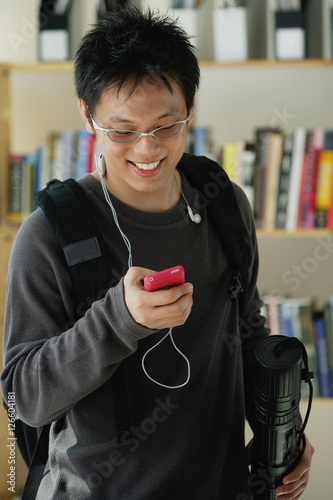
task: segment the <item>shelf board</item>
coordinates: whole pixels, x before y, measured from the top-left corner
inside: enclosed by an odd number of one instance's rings
[[[12,72],[38,73],[73,73],[73,61],[66,61],[68,62],[54,63],[42,63],[40,62],[28,64],[20,63],[0,65],[9,71]]]
[[[245,69],[260,68],[264,69],[269,68],[303,68],[326,67],[333,67],[333,60],[317,59],[290,60],[279,61],[281,60],[254,59],[241,62],[220,62],[208,60],[203,60],[199,61],[201,69],[210,69],[214,68],[218,69],[243,68]]]
[[[313,405],[316,406],[327,406],[331,407],[333,404],[333,399],[332,397],[328,398],[325,398],[317,397],[313,399]],[[305,405],[307,404],[307,399],[305,398],[303,399],[301,399],[301,403]]]
[[[328,229],[323,228],[323,229],[318,228],[316,229],[302,229],[293,231],[289,231],[282,229],[267,230],[261,229],[257,229],[256,233],[258,237],[271,238],[310,238],[321,237],[331,235],[333,235],[333,231]]]
[[[199,63],[201,69],[224,69],[236,68],[251,69],[257,68],[261,69],[274,68],[300,68],[333,67],[333,60],[315,59],[311,59],[284,61],[257,59],[240,62],[226,62],[224,63],[211,60],[200,60]],[[11,72],[44,73],[73,73],[73,61],[67,61],[58,63],[54,62],[39,62],[27,64],[23,63],[5,64],[0,65],[3,68]]]

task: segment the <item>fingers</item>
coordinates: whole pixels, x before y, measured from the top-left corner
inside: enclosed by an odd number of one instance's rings
[[[167,290],[160,290],[152,292],[145,292],[149,294],[147,298],[150,302],[152,306],[164,306],[176,303],[180,299],[185,295],[193,291],[193,285],[190,283],[185,283],[180,285],[173,287]]]
[[[309,479],[310,468],[313,455],[315,450],[306,437],[306,445],[304,453],[299,463],[291,473],[284,477],[283,481],[283,485],[279,486],[275,491],[276,495],[278,496],[279,500],[296,500],[301,497],[307,486]]]
[[[151,292],[145,292],[143,285],[144,277],[155,272],[148,269],[136,267],[131,267],[124,278],[125,303],[134,320],[138,323],[151,329],[158,329],[167,328],[184,324],[190,313],[193,302],[192,296],[193,290],[192,284],[186,283],[166,290],[162,290]]]

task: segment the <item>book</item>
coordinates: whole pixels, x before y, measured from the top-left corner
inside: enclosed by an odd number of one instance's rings
[[[88,144],[87,165],[87,173],[91,173],[94,171],[95,167],[95,161],[94,157],[96,153],[97,143],[96,139],[96,135],[92,134],[88,137]]]
[[[64,179],[73,178],[73,163],[74,153],[75,137],[76,133],[72,131],[63,131],[62,135],[63,141],[63,170],[62,174]]]
[[[301,333],[300,339],[304,345],[307,353],[309,369],[314,375],[312,382],[313,388],[313,397],[320,397],[319,383],[318,368],[315,341],[313,318],[312,303],[309,298],[299,299],[299,317]],[[307,384],[302,384],[302,397],[309,397],[309,388]]]
[[[229,142],[224,144],[223,149],[222,166],[225,171],[232,182],[238,183],[239,174],[238,169],[239,168],[238,161],[238,150],[236,142]]]
[[[52,143],[52,140],[50,140],[50,136],[47,136],[45,140],[41,146],[40,153],[40,164],[39,168],[40,172],[40,188],[44,187],[52,178],[52,164],[50,160],[50,147]]]
[[[52,178],[57,178],[55,179],[63,180],[64,160],[64,148],[63,133],[55,133],[54,136],[54,141],[53,148],[54,146],[52,169]]]
[[[312,129],[307,132],[306,141],[306,148],[304,156],[302,178],[300,190],[300,194],[298,216],[298,228],[302,228],[311,229],[315,227],[315,197],[317,180],[319,155],[323,146],[324,136],[324,131],[321,129]]]
[[[266,323],[269,329],[271,335],[283,335],[281,324],[280,304],[284,302],[284,298],[272,296],[267,296],[263,298],[265,304],[266,312]]]
[[[11,225],[19,225],[21,222],[22,200],[22,186],[23,164],[25,159],[25,155],[17,155],[11,154],[9,160],[9,196],[8,203],[7,222]]]
[[[331,204],[332,196],[333,170],[333,151],[325,150],[323,149],[319,154],[317,183],[315,197],[316,223],[316,227],[326,227],[326,217]]]
[[[332,192],[331,202],[326,215],[326,227],[331,230],[333,230],[333,178],[332,180],[332,188],[331,194]]]
[[[292,158],[290,177],[290,183],[288,195],[288,201],[286,219],[286,224],[285,228],[289,231],[294,231],[297,227],[298,213],[300,193],[301,181],[303,162],[303,158],[305,150],[306,133],[306,129],[302,127],[299,127],[294,130]]]
[[[89,150],[89,138],[91,134],[85,129],[83,129],[78,132],[77,143],[77,155],[75,165],[74,175],[75,179],[78,179],[87,173],[88,167],[89,158],[88,154]]]
[[[27,155],[24,159],[22,166],[22,176],[21,181],[22,185],[21,192],[21,223],[30,215],[34,208],[34,201],[32,196],[35,190],[35,183],[36,161],[36,154],[32,153]]]
[[[281,163],[280,168],[278,188],[276,214],[275,227],[283,229],[286,227],[287,213],[289,190],[290,179],[292,159],[293,139],[293,134],[285,134],[284,137],[283,149]]]
[[[255,152],[254,175],[253,183],[254,187],[254,194],[253,209],[256,225],[259,229],[263,227],[263,219],[266,181],[266,175],[268,152],[269,136],[271,132],[271,128],[265,127],[256,129],[255,134]]]
[[[299,192],[299,196],[297,214],[297,220],[296,227],[297,229],[301,228],[301,209],[304,203],[304,197],[305,193],[304,192],[306,181],[306,174],[307,156],[307,151],[305,151],[303,156],[303,160],[301,170],[301,174]]]
[[[324,308],[324,318],[325,322],[326,340],[327,345],[328,363],[330,372],[331,392],[333,396],[333,296],[327,303]]]
[[[303,299],[293,298],[288,298],[280,296],[268,296],[270,295],[262,297],[265,305],[266,317],[266,322],[271,331],[271,335],[284,335],[290,337],[295,337],[301,339],[301,327],[299,311],[299,307]]]
[[[37,148],[35,155],[35,167],[34,184],[33,193],[38,192],[43,187],[41,184],[41,172],[42,150],[42,146],[41,146]],[[34,200],[33,206],[33,210],[37,209],[38,206]]]
[[[254,190],[253,183],[254,169],[255,155],[253,143],[247,142],[243,146],[241,153],[240,164],[240,169],[242,173],[242,182],[241,186],[245,193],[253,210],[254,198]]]
[[[59,156],[59,133],[55,131],[50,133],[47,139],[47,143],[48,149],[47,148],[48,158],[48,169],[49,167],[48,180],[50,180],[58,176],[60,170],[61,172],[61,168],[58,164],[58,160],[57,155]],[[57,146],[58,143],[58,148]]]
[[[324,398],[330,397],[332,396],[331,387],[331,377],[328,356],[328,350],[326,332],[325,324],[325,320],[323,314],[318,314],[314,319],[314,329],[316,342],[316,346],[318,369],[319,386],[320,392],[320,396]]]
[[[195,127],[194,129],[193,144],[193,154],[197,156],[201,156],[206,155],[209,149],[209,141],[210,131],[208,128],[204,127]]]
[[[331,130],[327,129],[326,131],[325,129],[324,140],[323,149],[328,150],[333,150],[333,130]]]
[[[79,131],[72,131],[68,130],[60,132],[55,131],[48,134],[42,144],[38,146],[34,152],[24,155],[11,155],[9,173],[9,195],[7,217],[8,223],[18,225],[27,218],[30,213],[37,208],[32,198],[32,194],[42,189],[48,182],[54,178],[61,180],[72,178],[76,179],[94,170],[95,166],[94,156],[99,154],[100,150],[95,136],[84,129]]]
[[[278,193],[280,170],[283,148],[283,136],[282,132],[272,132],[269,137],[266,180],[265,191],[265,198],[263,214],[263,228],[266,230],[271,230],[275,228],[275,223],[277,207]]]
[[[282,303],[281,308],[281,321],[282,325],[281,334],[290,337],[294,337],[294,316],[293,309],[291,301],[287,300],[286,300]]]

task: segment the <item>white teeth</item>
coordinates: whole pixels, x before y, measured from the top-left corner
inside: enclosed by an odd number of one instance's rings
[[[149,163],[150,164],[144,163],[134,163],[137,167],[143,170],[151,170],[155,168],[159,165],[160,161],[155,161],[157,162]]]

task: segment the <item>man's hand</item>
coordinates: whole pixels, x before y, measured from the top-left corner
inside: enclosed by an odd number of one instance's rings
[[[315,450],[310,443],[306,437],[306,447],[303,455],[300,461],[293,471],[283,478],[283,485],[278,486],[275,491],[276,495],[278,496],[278,500],[294,500],[299,499],[305,490],[308,484],[310,467],[313,455]]]
[[[310,467],[313,455],[315,450],[314,449],[306,437],[306,447],[304,453],[295,469],[283,478],[283,484],[276,488],[275,493],[278,497],[278,500],[296,500],[300,498],[308,485]],[[250,466],[251,462],[251,454],[253,439],[246,445],[246,458],[247,466]]]
[[[129,269],[124,278],[124,285],[125,303],[131,315],[136,322],[150,329],[159,329],[168,328],[184,324],[190,314],[193,302],[193,284],[187,283],[165,290],[160,290],[152,292],[145,292],[143,284],[144,277],[155,272],[148,269],[137,267],[133,267]]]

